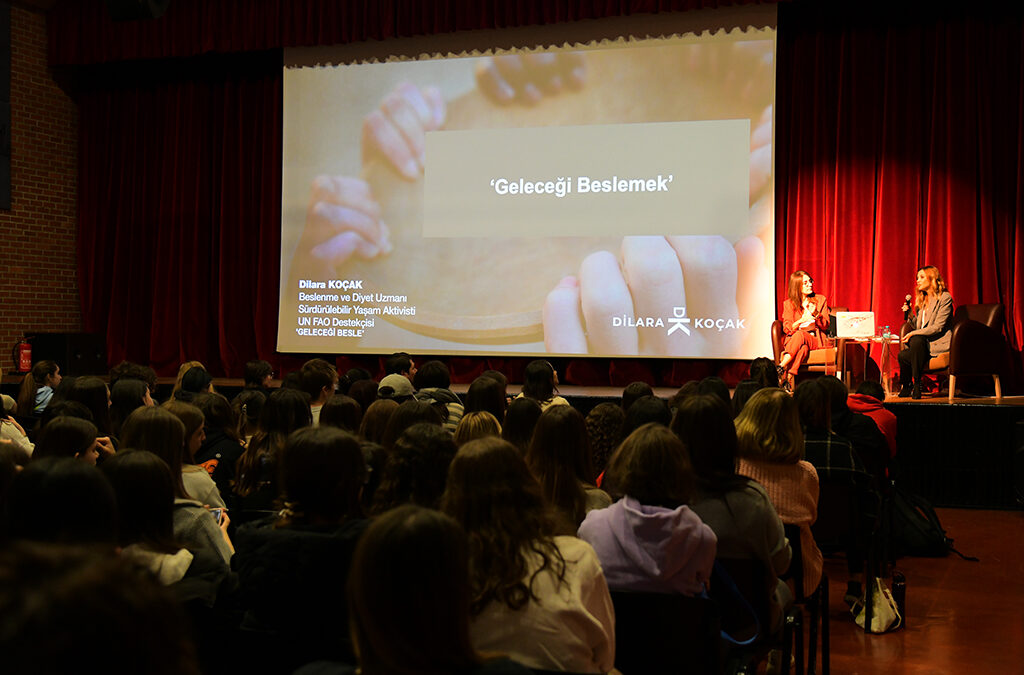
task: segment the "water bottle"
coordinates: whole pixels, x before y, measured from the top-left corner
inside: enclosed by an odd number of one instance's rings
[[[884,341],[888,342],[891,338],[891,334],[890,327],[887,325],[883,327],[882,333],[882,337]]]
[[[906,594],[906,583],[905,576],[902,572],[894,571],[892,575],[892,596],[902,620],[900,627],[905,628],[907,624],[906,605],[905,606]]]

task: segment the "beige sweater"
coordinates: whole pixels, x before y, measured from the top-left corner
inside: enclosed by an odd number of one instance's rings
[[[821,579],[823,557],[813,538],[810,526],[816,521],[819,490],[819,480],[814,466],[804,460],[794,464],[777,464],[747,459],[738,459],[737,472],[753,479],[763,485],[783,523],[798,525],[800,529],[804,575],[804,595],[813,593]]]

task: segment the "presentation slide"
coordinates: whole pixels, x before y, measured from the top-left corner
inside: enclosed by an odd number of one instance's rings
[[[278,347],[281,352],[460,354],[751,358],[770,354],[770,324],[774,317],[773,128],[775,33],[769,28],[655,39],[606,41],[557,49],[498,52],[488,55],[284,69],[284,100],[281,288]]]

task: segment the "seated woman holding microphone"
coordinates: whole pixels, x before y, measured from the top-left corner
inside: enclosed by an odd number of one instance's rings
[[[902,346],[898,356],[901,384],[900,397],[921,398],[921,376],[931,358],[949,351],[952,332],[953,300],[938,269],[933,266],[924,266],[918,270],[916,280],[916,298],[914,302],[914,315],[910,318],[915,328],[902,336]],[[903,308],[904,312],[908,312],[910,308],[906,303]]]
[[[826,299],[823,295],[816,294],[813,289],[813,280],[805,271],[797,270],[790,275],[788,287],[788,296],[783,304],[782,323],[786,339],[778,366],[779,380],[785,379],[783,386],[787,391],[792,391],[796,374],[812,350],[831,346],[831,342],[825,334],[830,322],[830,314]]]

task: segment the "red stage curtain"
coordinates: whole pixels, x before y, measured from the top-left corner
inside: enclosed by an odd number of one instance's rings
[[[833,304],[875,312],[880,325],[900,326],[903,318],[899,310],[920,266],[937,265],[958,303],[1002,302],[1007,308],[1007,332],[1019,373],[1024,311],[1024,238],[1020,232],[1024,206],[1024,21],[1017,7],[1002,15],[969,13],[962,8],[924,18],[894,15],[891,7],[858,5],[857,12],[821,10],[815,2],[779,6],[779,61],[776,128],[778,301],[781,309],[787,275],[796,268],[808,271]]]

